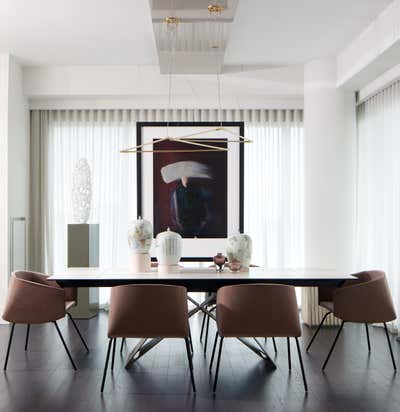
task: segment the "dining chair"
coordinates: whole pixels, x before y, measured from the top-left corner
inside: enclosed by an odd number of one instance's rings
[[[12,274],[10,287],[3,315],[3,319],[12,324],[9,339],[4,366],[5,371],[7,367],[15,326],[17,324],[27,324],[25,343],[25,350],[28,349],[29,334],[31,325],[52,322],[55,327],[74,369],[76,370],[75,364],[57,323],[57,320],[62,319],[67,314],[78,334],[87,351],[89,350],[78,328],[73,319],[67,311],[77,302],[69,299],[76,299],[76,291],[70,290],[67,292],[56,283],[48,280],[46,275],[40,273],[27,271],[17,271]]]
[[[209,331],[211,317],[203,311],[203,316],[200,335],[200,342],[202,342],[203,336],[205,332],[204,351],[205,356],[207,352],[207,347]],[[214,312],[216,309],[216,298],[210,301],[208,306],[205,309],[209,312]],[[276,342],[274,337],[272,337],[274,352],[277,353],[277,347]],[[258,265],[250,264],[249,268],[250,267],[256,268],[259,267]],[[215,263],[209,267],[212,268],[216,268]],[[229,262],[225,264],[225,267],[229,268]],[[267,344],[267,337],[265,337],[264,343]],[[121,351],[122,349],[122,343],[121,345]]]
[[[217,292],[217,331],[215,338],[210,367],[211,373],[219,337],[219,347],[213,387],[213,391],[216,391],[224,338],[243,338],[272,337],[285,337],[287,341],[289,370],[291,370],[290,343],[290,337],[295,339],[305,391],[307,392],[308,388],[298,339],[301,335],[301,331],[295,290],[293,286],[274,284],[254,284],[250,285],[238,285],[223,287]]]
[[[310,341],[307,348],[309,350],[323,323],[327,316],[331,313],[341,321],[338,331],[323,365],[322,369],[325,370],[345,323],[360,323],[365,325],[368,349],[370,352],[371,348],[368,325],[374,323],[379,323],[383,324],[394,370],[397,369],[388,331],[387,323],[396,319],[396,313],[384,271],[373,270],[371,271],[365,271],[352,275],[358,278],[354,281],[332,291],[331,300],[321,301],[320,305],[328,310]]]
[[[121,340],[120,347],[120,354],[124,353],[123,352],[124,347],[126,343],[126,338],[122,338]],[[192,339],[190,331],[190,327],[189,329],[189,340],[192,352],[193,352],[193,346]],[[151,267],[153,268],[157,268],[158,266],[158,262],[151,262]]]
[[[194,392],[196,391],[193,370],[189,323],[188,315],[187,294],[186,288],[180,286],[164,285],[128,285],[116,286],[111,289],[108,329],[108,336],[109,340],[101,387],[103,393],[112,345],[113,347],[112,354],[111,371],[114,367],[116,338],[182,338],[185,342],[192,387]]]

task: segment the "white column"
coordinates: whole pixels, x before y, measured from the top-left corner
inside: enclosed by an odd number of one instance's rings
[[[341,270],[347,271],[351,269],[353,250],[353,223],[355,186],[354,181],[355,151],[355,103],[354,94],[336,88],[336,59],[326,59],[311,62],[305,65],[304,76],[304,118],[305,140],[305,268]],[[303,318],[309,323],[315,324],[319,317],[315,307],[315,295],[312,300],[307,292],[303,298]]]

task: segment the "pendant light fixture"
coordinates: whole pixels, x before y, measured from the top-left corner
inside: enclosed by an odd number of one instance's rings
[[[227,147],[216,146],[211,143],[239,143],[237,144],[251,143],[251,140],[247,139],[242,136],[231,131],[222,125],[221,92],[220,77],[218,67],[218,51],[221,39],[218,39],[217,44],[213,44],[211,47],[216,53],[216,68],[218,101],[218,117],[220,120],[220,126],[178,137],[171,137],[169,134],[170,123],[169,118],[171,109],[172,87],[172,76],[173,62],[176,46],[179,22],[179,18],[172,14],[173,8],[171,7],[171,15],[166,17],[164,21],[170,46],[169,57],[168,88],[168,101],[166,131],[167,136],[129,148],[119,151],[122,153],[184,153],[207,152],[226,152],[230,149]],[[161,142],[170,141],[187,144],[187,148],[181,149],[158,149],[157,147]],[[218,4],[210,4],[207,8],[210,16],[214,18],[215,24],[218,24],[218,18],[222,11],[222,7]],[[223,132],[229,134],[230,138],[223,137],[201,138],[200,136],[206,134],[218,134],[218,132]],[[150,148],[145,147],[150,146]]]

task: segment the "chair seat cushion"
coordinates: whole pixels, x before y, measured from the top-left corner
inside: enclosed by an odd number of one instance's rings
[[[335,311],[334,310],[334,305],[332,301],[322,301],[318,304],[322,307],[326,309],[331,312]]]

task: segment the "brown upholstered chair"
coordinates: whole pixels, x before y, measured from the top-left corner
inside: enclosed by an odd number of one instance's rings
[[[218,356],[213,389],[216,390],[223,342],[225,338],[236,337],[286,337],[289,346],[290,338],[295,338],[301,369],[305,391],[307,392],[307,384],[298,339],[301,335],[301,330],[295,291],[293,286],[273,284],[254,284],[252,285],[241,285],[229,286],[219,289],[217,296],[217,326],[218,330],[215,337],[213,352],[210,367],[211,371],[218,339],[220,337]],[[289,351],[289,369],[291,368],[290,349]]]
[[[115,343],[117,338],[181,338],[185,341],[193,391],[196,391],[193,373],[192,354],[190,347],[190,338],[187,301],[187,292],[185,287],[165,285],[124,285],[113,287],[111,291],[108,330],[109,341],[101,388],[101,392],[103,392],[112,344],[114,343],[111,369],[113,369],[115,354]]]
[[[396,319],[396,315],[391,295],[388,286],[385,273],[381,271],[365,271],[352,275],[358,278],[334,290],[330,293],[326,290],[319,291],[320,298],[320,305],[328,311],[322,320],[311,340],[307,348],[308,351],[322,325],[328,314],[333,313],[334,316],[342,320],[341,324],[322,368],[324,370],[329,360],[343,327],[345,322],[360,323],[365,324],[368,347],[369,352],[371,348],[368,328],[368,324],[373,323],[383,323],[391,356],[393,367],[396,371],[396,365],[391,345],[386,323]]]
[[[3,315],[3,319],[12,323],[4,367],[6,371],[14,330],[16,324],[27,324],[25,344],[25,350],[27,350],[29,337],[30,325],[51,322],[54,324],[73,367],[76,371],[76,367],[56,321],[62,318],[67,314],[72,322],[77,332],[87,351],[89,350],[78,328],[71,316],[67,311],[76,303],[76,290],[70,290],[66,291],[54,282],[47,280],[47,276],[36,272],[21,271],[17,271],[12,274],[8,297]]]
[[[203,317],[200,336],[200,342],[202,342],[204,331],[205,331],[204,351],[204,355],[206,355],[207,351],[207,347],[209,331],[209,326],[211,317],[207,315],[207,314],[204,310],[203,313]],[[209,311],[207,312],[211,312],[215,311],[216,307],[216,298],[209,302],[209,305],[204,309]],[[272,337],[273,346],[274,348],[274,352],[277,353],[277,347],[276,342],[274,337]],[[260,267],[251,263],[249,267],[254,267],[252,268]],[[226,268],[229,269],[229,263],[228,261],[225,265]],[[215,263],[209,267],[212,268],[216,268],[216,267]],[[267,342],[267,338],[265,338],[265,343]],[[210,305],[212,307],[208,309],[207,309]],[[121,345],[121,351],[122,349],[122,343]]]

